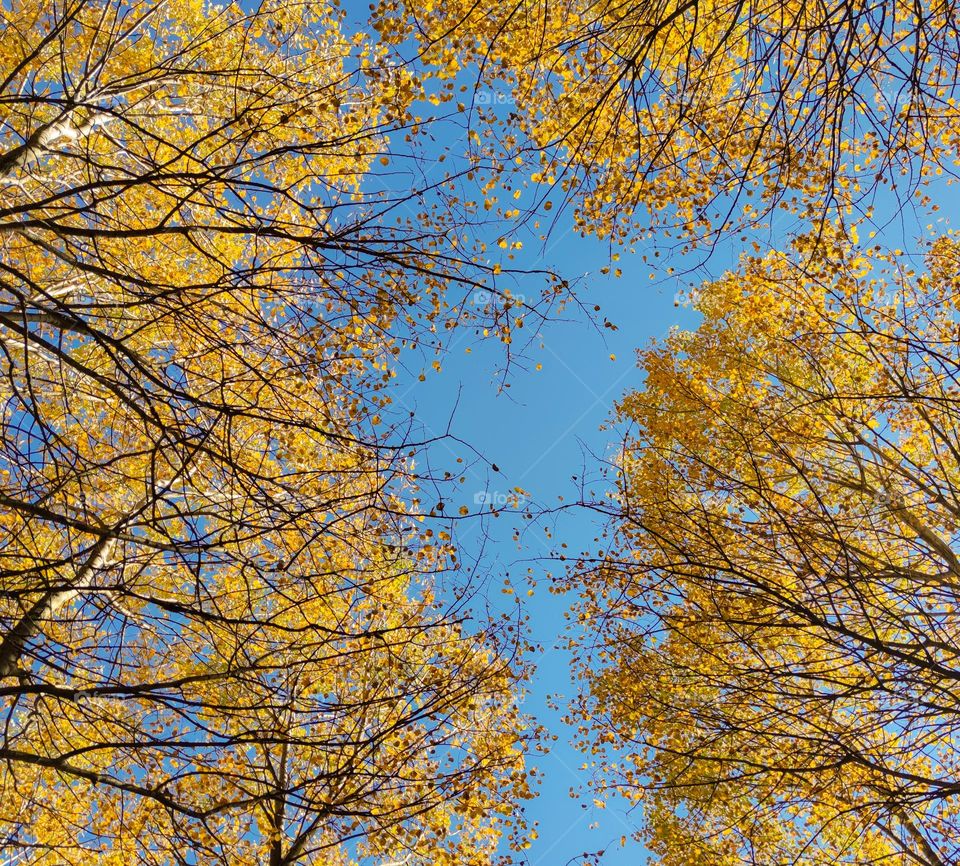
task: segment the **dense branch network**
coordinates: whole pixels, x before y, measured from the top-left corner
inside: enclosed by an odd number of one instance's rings
[[[388,128],[404,128],[416,81],[364,38],[343,35],[337,13],[304,2],[267,2],[254,11],[187,2],[125,3],[66,0],[52,4],[18,2],[3,11],[0,56],[0,565],[0,856],[35,863],[246,863],[490,862],[501,834],[489,818],[500,813],[522,834],[516,803],[528,795],[521,747],[528,735],[514,695],[527,671],[505,623],[472,620],[455,585],[440,581],[457,564],[449,533],[438,539],[417,514],[416,441],[387,423],[391,366],[401,342],[423,342],[488,272],[448,239],[456,215],[414,200],[397,221],[398,202],[368,194],[362,183],[386,146]]]

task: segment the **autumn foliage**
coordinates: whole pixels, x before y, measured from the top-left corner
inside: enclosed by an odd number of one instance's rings
[[[189,3],[68,2],[16,3],[2,11],[0,126],[0,505],[0,847],[10,862],[280,864],[426,858],[435,863],[490,863],[501,834],[491,817],[523,833],[516,803],[528,795],[523,760],[526,723],[516,706],[525,669],[517,639],[498,624],[471,620],[456,585],[442,579],[457,566],[449,535],[420,521],[413,442],[386,421],[391,365],[401,338],[415,343],[431,333],[455,285],[469,292],[471,259],[448,246],[441,204],[385,224],[383,212],[396,204],[366,193],[361,181],[388,146],[387,126],[404,123],[415,83],[363,37],[342,34],[337,13],[317,4],[267,2],[254,11]]]
[[[952,236],[930,242],[922,269],[903,257],[859,252],[842,237],[801,238],[790,252],[743,259],[739,270],[701,288],[694,302],[704,321],[695,332],[678,332],[643,354],[647,388],[623,399],[618,412],[636,426],[622,454],[615,550],[600,564],[584,563],[577,579],[585,591],[580,614],[598,621],[600,642],[582,661],[591,689],[582,706],[585,736],[624,748],[627,758],[609,766],[606,781],[642,803],[648,842],[663,864],[785,862],[816,864],[836,861],[949,864],[958,856],[957,742],[960,720],[953,685],[957,675],[958,381],[960,338],[957,327],[959,246]]]
[[[570,642],[584,690],[572,707],[582,749],[598,762],[592,785],[642,805],[641,838],[662,864],[955,864],[960,858],[957,583],[960,578],[960,243],[946,224],[886,247],[871,234],[913,206],[923,225],[946,197],[960,156],[957,7],[949,0],[922,4],[769,0],[378,2],[359,28],[336,5],[285,0],[217,5],[189,0],[11,0],[0,12],[0,861],[13,864],[484,864],[506,862],[536,837],[522,815],[532,773],[525,762],[542,732],[520,707],[531,671],[522,619],[473,608],[454,528],[471,510],[443,513],[452,473],[432,472],[413,414],[396,405],[395,377],[410,353],[439,372],[450,336],[466,330],[498,340],[508,369],[524,326],[577,297],[547,262],[524,269],[521,238],[567,227],[652,261],[669,247],[665,275],[703,264],[719,244],[733,245],[737,264],[689,293],[700,324],[641,351],[646,383],[615,406],[626,430],[608,497],[587,503],[607,520],[609,544],[574,564],[563,579],[576,611]]]
[[[437,101],[463,99],[479,116],[476,150],[500,158],[501,177],[516,158],[541,188],[557,190],[575,206],[574,222],[581,231],[635,246],[638,252],[713,244],[735,230],[764,229],[812,215],[835,217],[867,209],[878,186],[905,198],[922,191],[929,177],[954,170],[958,154],[957,7],[951,0],[921,4],[784,0],[656,0],[644,3],[516,0],[497,4],[382,0],[377,11],[379,31],[390,41],[415,40],[439,83]],[[510,110],[497,112],[476,94],[503,94]],[[467,77],[474,95],[458,96],[456,84]]]

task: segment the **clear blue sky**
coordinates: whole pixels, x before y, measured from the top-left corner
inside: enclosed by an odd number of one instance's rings
[[[396,396],[428,433],[443,434],[452,416],[451,432],[501,469],[493,474],[467,449],[451,444],[438,445],[430,456],[435,468],[456,470],[456,456],[471,464],[456,507],[465,503],[473,509],[477,492],[502,500],[516,485],[529,492],[532,508],[556,506],[561,495],[566,503],[578,499],[578,478],[597,474],[590,454],[611,455],[614,435],[599,428],[609,418],[615,399],[643,383],[634,348],[664,334],[672,324],[691,324],[692,312],[675,306],[671,287],[651,288],[646,270],[627,259],[621,279],[599,276],[598,270],[608,263],[608,251],[595,241],[578,239],[562,225],[543,250],[529,249],[528,255],[571,277],[593,272],[582,283],[579,297],[619,326],[618,331],[594,328],[583,314],[573,313],[540,329],[543,347],[534,342],[523,366],[512,371],[503,390],[496,371],[503,361],[502,347],[490,341],[478,345],[468,328],[453,338],[442,372],[421,383],[408,373]],[[538,561],[564,540],[572,553],[596,548],[597,523],[591,513],[573,509],[560,514],[548,540],[539,523],[531,526],[509,512],[494,520],[460,523],[459,539],[464,560],[482,553],[480,573],[487,576],[490,597],[510,601],[499,592],[508,574],[526,608],[534,640],[543,646],[527,707],[559,737],[548,756],[530,758],[544,774],[540,797],[528,806],[528,815],[539,823],[539,837],[527,853],[531,866],[560,866],[585,851],[606,850],[603,862],[612,866],[641,863],[647,855],[635,842],[621,850],[619,837],[636,829],[637,816],[628,814],[625,802],[611,801],[603,811],[593,806],[591,797],[571,799],[570,789],[584,789],[590,774],[578,768],[589,759],[569,744],[574,732],[547,705],[547,695],[571,696],[578,687],[571,679],[569,653],[557,647],[566,626],[563,614],[573,600],[548,593],[548,581],[539,581],[531,598],[526,595],[526,572],[531,567],[536,578],[559,564]],[[512,535],[517,528],[523,530],[520,550]]]
[[[695,313],[674,303],[677,289],[690,283],[652,282],[638,255],[622,257],[620,279],[599,272],[611,263],[608,246],[573,232],[569,214],[561,214],[547,242],[538,241],[536,231],[518,235],[525,245],[514,266],[552,270],[577,283],[577,301],[531,334],[531,316],[521,334],[530,342],[504,379],[505,348],[494,338],[483,339],[469,326],[447,333],[440,374],[429,369],[434,356],[404,355],[393,395],[397,417],[414,414],[413,440],[452,435],[427,451],[431,475],[466,475],[455,493],[443,487],[446,514],[456,513],[462,504],[477,512],[479,498],[502,505],[517,486],[530,493],[524,505],[535,511],[578,500],[580,479],[597,477],[597,456],[613,456],[617,435],[600,427],[610,420],[615,400],[643,383],[635,349],[666,333],[672,325],[694,326]],[[550,521],[553,538],[546,537],[543,521],[530,524],[509,509],[498,518],[459,520],[456,535],[462,563],[477,563],[478,599],[508,610],[516,601],[500,592],[508,577],[528,614],[532,638],[543,650],[526,708],[558,738],[547,756],[530,756],[543,778],[539,797],[527,806],[528,818],[538,822],[538,838],[526,855],[531,866],[563,866],[586,851],[606,850],[603,861],[608,866],[643,863],[648,855],[637,842],[621,848],[619,839],[637,829],[639,815],[629,813],[626,801],[611,800],[603,810],[594,806],[586,787],[590,774],[579,767],[590,760],[570,744],[575,731],[562,723],[563,707],[579,686],[571,679],[570,653],[556,647],[565,639],[565,613],[574,599],[549,593],[545,574],[563,567],[548,557],[564,541],[572,553],[596,549],[597,519],[585,509],[566,510]],[[456,130],[438,126],[438,146],[457,152]],[[512,291],[536,293],[547,285],[541,276],[522,279]],[[721,270],[731,264],[730,253],[717,252],[710,265]],[[490,225],[490,237],[478,237],[497,253],[497,225]],[[532,596],[527,596],[527,570],[538,580]],[[559,697],[560,712],[548,708],[548,696]],[[392,167],[389,179],[404,176]],[[618,329],[601,327],[605,318]],[[434,504],[425,491],[424,507]],[[572,799],[571,788],[586,796]]]

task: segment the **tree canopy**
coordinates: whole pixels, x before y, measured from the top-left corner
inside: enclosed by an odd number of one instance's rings
[[[456,81],[469,73],[474,91],[504,93],[510,110],[498,112],[475,97],[469,100],[477,112],[476,150],[499,157],[502,172],[516,156],[538,185],[558,186],[575,205],[574,222],[583,231],[642,248],[713,244],[729,232],[767,225],[784,211],[802,220],[811,214],[856,219],[868,210],[877,187],[924,198],[928,178],[957,166],[957,11],[955,3],[796,2],[792,0],[671,0],[637,3],[609,0],[521,1],[485,5],[463,0],[427,3],[382,0],[377,11],[380,32],[393,41],[415,41],[432,75],[442,83],[436,99],[454,99]]]
[[[331,863],[425,857],[436,863],[490,862],[501,834],[492,815],[523,832],[517,803],[529,795],[522,759],[529,726],[517,707],[526,671],[520,640],[501,623],[469,618],[463,590],[442,580],[457,564],[449,534],[421,521],[414,441],[387,418],[391,364],[401,342],[427,340],[458,290],[473,291],[478,270],[447,236],[457,215],[427,202],[386,223],[397,203],[362,185],[389,145],[386,130],[404,123],[415,83],[367,39],[342,33],[337,12],[314,4],[271,0],[252,11],[194,3],[28,2],[4,9],[0,93],[0,503],[0,713],[0,849],[31,863]]]
[[[793,251],[743,259],[739,270],[700,288],[694,302],[704,321],[695,332],[678,332],[643,354],[646,388],[623,399],[618,412],[636,426],[623,451],[613,550],[600,564],[585,562],[575,579],[585,592],[580,614],[598,620],[601,641],[582,661],[590,687],[581,710],[594,742],[612,742],[626,749],[626,761],[608,766],[607,783],[642,801],[649,842],[662,863],[909,862],[938,866],[956,862],[960,826],[958,787],[957,627],[958,405],[960,362],[958,241],[946,235],[929,243],[922,270],[906,257],[858,252],[844,237],[798,240]],[[813,258],[804,241],[818,244]]]
[[[537,836],[523,815],[544,733],[522,707],[532,670],[523,606],[506,615],[485,604],[486,562],[464,569],[455,526],[476,516],[444,499],[464,481],[425,460],[436,441],[400,403],[395,380],[411,352],[440,372],[446,346],[464,330],[495,341],[509,369],[520,331],[578,299],[576,277],[524,256],[522,238],[571,229],[651,262],[670,249],[667,274],[700,265],[720,243],[736,251],[738,264],[690,291],[699,327],[674,332],[640,354],[646,385],[618,401],[613,418],[627,426],[608,497],[589,505],[608,522],[604,549],[578,558],[562,579],[576,610],[569,642],[584,690],[572,705],[582,751],[598,755],[596,785],[642,805],[642,839],[662,864],[955,864],[960,857],[957,696],[960,487],[960,242],[947,225],[886,247],[872,235],[908,205],[929,216],[949,194],[960,157],[956,4],[760,0],[424,2],[380,0],[352,25],[338,5],[282,0],[217,5],[193,0],[9,0],[0,17],[0,860],[35,864],[485,864],[508,861]]]

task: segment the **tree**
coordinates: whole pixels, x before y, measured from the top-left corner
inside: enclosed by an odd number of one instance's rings
[[[929,242],[925,272],[908,253],[864,250],[836,231],[799,238],[790,252],[743,258],[740,269],[702,287],[693,301],[704,321],[694,333],[679,331],[641,355],[648,383],[617,406],[620,418],[636,425],[623,450],[618,494],[608,504],[617,538],[601,560],[585,561],[571,580],[584,594],[579,617],[596,627],[579,649],[589,691],[579,708],[585,741],[595,748],[618,747],[599,781],[643,802],[644,835],[662,863],[887,863],[947,866],[960,857],[960,713],[956,685],[960,672],[958,521],[960,514],[960,333],[957,326],[960,244],[949,234]]]
[[[0,849],[5,860],[35,863],[205,863],[490,862],[499,833],[488,818],[511,813],[528,793],[522,753],[529,733],[515,701],[526,671],[514,625],[471,621],[462,591],[440,580],[457,562],[448,531],[423,522],[414,464],[417,445],[389,415],[391,364],[402,346],[424,343],[488,274],[444,203],[411,189],[408,215],[393,219],[404,200],[367,190],[375,165],[390,161],[387,132],[408,126],[417,80],[363,37],[343,34],[336,10],[292,0],[268,0],[254,10],[179,0],[151,3],[17,0],[1,13],[0,158],[0,594]]]
[[[547,194],[556,186],[576,203],[575,222],[580,229],[614,241],[655,245],[713,243],[721,234],[764,225],[770,213],[782,208],[802,216],[855,219],[871,205],[868,193],[885,183],[902,195],[922,191],[931,174],[953,170],[957,156],[957,11],[955,3],[795,2],[791,0],[668,0],[644,3],[585,0],[542,2],[527,0],[488,5],[462,0],[429,3],[382,0],[378,10],[380,33],[399,44],[412,39],[440,85],[436,99],[452,99],[467,70],[476,77],[467,101],[476,111],[476,148],[496,156],[503,175],[517,158]]]

